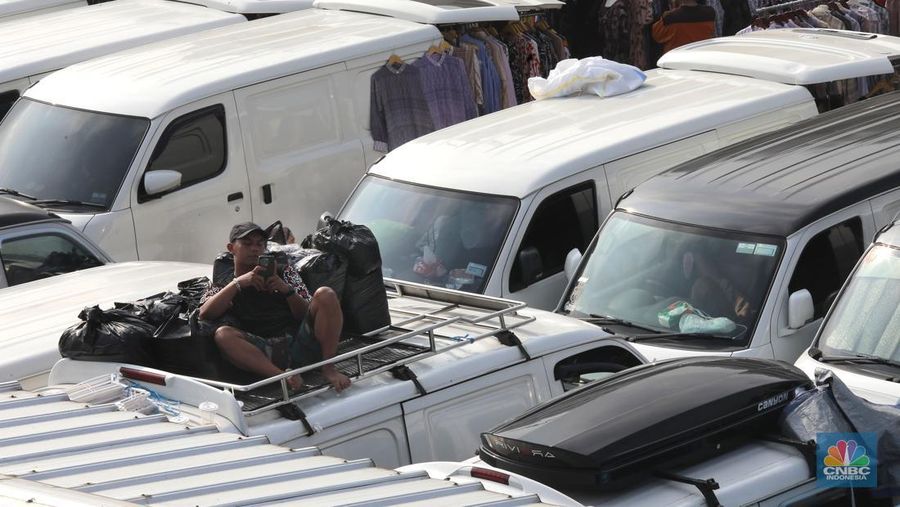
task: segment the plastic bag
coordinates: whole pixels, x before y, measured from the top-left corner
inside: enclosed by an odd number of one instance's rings
[[[595,94],[604,98],[629,92],[641,86],[646,79],[646,75],[638,68],[599,57],[589,57],[580,60],[576,59],[566,59],[561,61],[550,72],[547,78],[533,77],[528,79],[529,92],[537,100],[566,96],[581,93]]]
[[[319,287],[330,287],[342,301],[345,290],[347,271],[347,262],[337,254],[312,250],[305,250],[305,252],[315,252],[310,255],[305,256],[294,264],[295,268],[300,272],[301,278],[312,295]]]
[[[376,238],[370,229],[363,225],[357,225],[350,222],[327,218],[325,226],[305,238],[301,245],[305,248],[315,248],[322,251],[337,254],[347,259],[349,273],[358,276],[367,275],[381,268],[381,257]]]
[[[377,270],[362,277],[347,274],[344,296],[341,304],[344,315],[344,328],[346,332],[360,334],[390,325],[391,322],[386,292],[381,271]]]
[[[147,345],[156,327],[138,316],[132,310],[120,308],[102,310],[97,306],[84,308],[78,315],[82,321],[65,330],[61,336],[58,345],[60,355],[69,359],[121,362],[152,366],[153,361]]]

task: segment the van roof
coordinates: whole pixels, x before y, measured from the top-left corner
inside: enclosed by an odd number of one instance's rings
[[[0,33],[0,83],[48,72],[101,55],[163,39],[202,30],[247,21],[243,16],[168,0],[119,0],[56,12],[6,22]]]
[[[455,125],[416,139],[394,150],[370,169],[370,173],[418,184],[482,193],[508,195],[522,198],[553,182],[593,167],[660,145],[714,129],[718,126],[766,112],[812,101],[809,92],[802,88],[736,76],[656,69],[647,72],[647,79],[643,86],[627,94],[608,98],[589,96],[568,97],[531,102]]]
[[[198,33],[121,52],[71,66],[43,79],[23,95],[34,99],[70,107],[119,114],[153,118],[174,108],[210,96],[290,74],[368,55],[376,51],[387,51],[426,41],[437,41],[441,35],[435,26],[384,17],[348,12],[308,9]]]
[[[790,84],[813,84],[872,75],[892,74],[894,70],[891,59],[900,55],[900,38],[892,36],[827,29],[780,29],[753,32],[743,35],[710,39],[680,47],[663,55],[658,62],[659,68],[697,70],[748,76]]]
[[[554,0],[543,1],[535,0],[316,0],[314,6],[318,8],[363,12],[399,18],[422,23],[441,24],[464,23],[482,21],[512,21],[520,19],[519,11],[560,8],[564,3]]]
[[[12,198],[0,196],[0,229],[27,224],[52,221],[61,222],[69,222],[53,213],[36,206]]]
[[[195,3],[226,12],[245,14],[277,14],[291,12],[311,8],[313,4],[313,0],[192,0],[191,3]]]
[[[66,6],[72,6],[85,5],[84,1],[79,2],[76,0],[0,0],[0,18],[10,16],[15,16],[31,12],[54,8],[62,8]]]
[[[900,155],[900,91],[888,94],[851,105],[736,144],[682,164],[637,186],[632,194],[621,203],[620,208],[630,212],[709,227],[783,236],[788,236],[815,221],[847,206],[900,186],[900,167],[895,163]]]

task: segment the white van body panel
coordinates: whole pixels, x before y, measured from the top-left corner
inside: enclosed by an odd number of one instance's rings
[[[133,165],[130,187],[131,207],[137,245],[137,258],[148,259],[174,258],[179,259],[206,259],[210,262],[225,249],[230,228],[236,223],[250,221],[252,216],[247,177],[241,143],[238,114],[232,93],[224,93],[176,109],[165,115],[155,132],[143,146],[156,146],[170,123],[186,114],[211,106],[221,105],[224,109],[227,156],[222,172],[212,177],[142,202],[139,197],[144,172],[149,163],[152,150],[145,150]],[[228,196],[238,192],[244,197],[229,201]]]
[[[62,217],[72,220],[73,224],[78,223],[84,223],[82,230],[88,238],[94,238],[98,244],[102,244],[105,251],[116,261],[137,260],[137,255],[134,222],[131,211],[127,209],[90,215],[58,213]]]
[[[811,378],[816,379],[816,370],[820,369],[829,370],[845,384],[855,394],[873,403],[892,405],[900,405],[900,383],[890,381],[858,373],[842,367],[838,364],[827,364],[817,361],[810,357],[807,349],[802,353],[794,364]]]
[[[663,55],[658,62],[659,67],[668,69],[697,70],[755,77],[760,79],[791,84],[813,84],[880,74],[893,74],[894,69],[888,57],[900,54],[900,38],[887,36],[825,29],[780,29],[757,31],[742,35],[709,39],[680,47]]]
[[[74,108],[149,118],[155,118],[174,109],[214,95],[332,64],[427,41],[436,42],[442,37],[436,27],[395,19],[356,13],[309,9],[194,34],[103,57],[69,67],[46,78],[27,91],[25,95],[33,99]]]
[[[68,9],[87,5],[86,0],[0,0],[0,22],[4,22],[10,20],[15,20],[31,16],[44,14],[59,10]]]
[[[230,25],[246,21],[242,16],[169,0],[119,0],[8,22],[0,32],[0,82],[42,74],[99,56],[161,40],[212,28]]]
[[[412,0],[316,0],[313,6],[323,9],[340,10],[362,12],[403,19],[420,23],[437,24],[450,24],[467,23],[483,21],[519,21],[519,12],[513,5],[489,0],[481,2],[482,6],[457,8]]]
[[[117,301],[131,301],[166,290],[172,290],[178,282],[198,276],[208,276],[212,270],[209,265],[178,263],[137,262],[133,263],[115,263],[52,277],[4,289],[0,293],[0,322],[5,323],[0,329],[0,382],[44,375],[59,357],[57,346],[61,334],[65,329],[79,321],[77,315],[85,306],[100,305],[105,308]]]
[[[370,169],[370,173],[410,183],[481,193],[507,195],[521,198],[578,172],[700,133],[712,131],[719,126],[764,113],[800,108],[798,119],[814,116],[817,112],[810,93],[804,88],[727,75],[655,69],[647,72],[647,79],[643,86],[627,94],[607,98],[580,96],[530,102],[440,130],[399,147]],[[421,160],[429,160],[428,170],[423,170]],[[487,163],[492,171],[483,171]]]
[[[210,8],[226,12],[245,14],[279,14],[307,9],[312,7],[313,0],[194,0],[192,3],[203,5]]]
[[[30,80],[26,77],[21,79],[14,79],[0,84],[0,93],[11,91],[20,91],[27,89],[30,84]]]

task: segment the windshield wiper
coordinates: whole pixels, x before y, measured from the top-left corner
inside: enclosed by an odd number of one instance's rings
[[[36,200],[31,203],[39,206],[44,205],[64,205],[81,206],[102,209],[106,209],[106,206],[98,203],[80,201],[76,200],[60,199],[43,199],[39,200]]]
[[[26,194],[25,194],[13,189],[4,187],[0,187],[0,193],[12,195],[22,197],[29,199],[33,201],[37,199],[36,197]]]
[[[900,362],[895,361],[877,356],[865,354],[856,354],[848,356],[830,356],[824,355],[820,349],[814,348],[810,348],[810,357],[817,361],[825,363],[838,363],[843,362],[861,364],[873,364],[886,365],[900,368]]]
[[[636,342],[656,339],[677,338],[707,338],[731,340],[734,338],[728,335],[708,333],[690,332],[660,332],[660,333],[641,335],[628,336],[625,339],[630,342]]]
[[[618,325],[642,330],[652,332],[659,332],[651,328],[644,326],[622,319],[610,316],[591,314],[588,316],[584,317],[578,317],[580,320],[600,326]],[[601,327],[602,330],[610,334],[616,334],[605,327]]]

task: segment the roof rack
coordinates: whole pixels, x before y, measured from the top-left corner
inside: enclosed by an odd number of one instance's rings
[[[526,303],[391,279],[385,279],[392,324],[349,339],[342,339],[338,353],[335,357],[250,384],[244,385],[194,377],[197,381],[229,391],[244,403],[243,412],[245,416],[250,416],[328,391],[332,387],[314,372],[304,377],[305,385],[297,392],[289,392],[286,378],[315,370],[332,363],[342,372],[357,381],[452,350],[489,337],[508,336],[511,330],[535,321],[536,317],[519,315],[518,311],[526,307]]]

